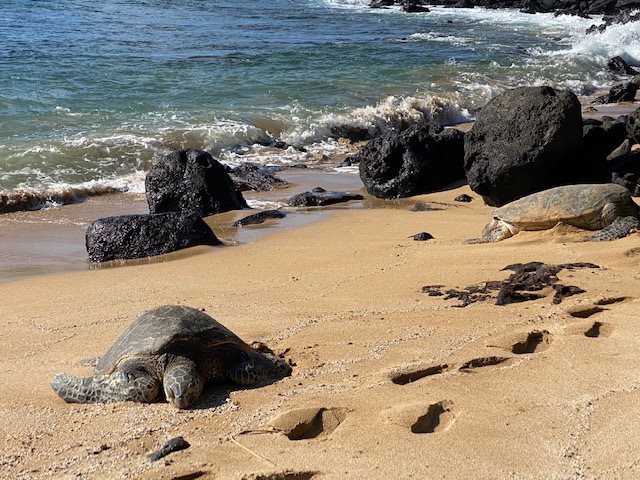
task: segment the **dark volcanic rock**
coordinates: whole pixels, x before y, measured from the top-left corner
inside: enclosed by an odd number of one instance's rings
[[[94,263],[115,260],[134,259],[158,255],[197,245],[216,245],[221,243],[206,223],[199,216],[192,216],[179,212],[168,212],[170,213],[129,215],[100,218],[89,225],[86,234],[86,246],[90,261]]]
[[[435,132],[427,122],[419,122],[401,131],[390,130],[369,142],[354,158],[360,162],[360,176],[368,192],[378,198],[391,198],[406,197],[434,191],[456,180],[464,178],[463,160],[464,156],[464,133],[454,129],[446,129]]]
[[[623,186],[628,189],[632,196],[640,196],[640,186],[638,182],[640,175],[640,149],[625,155],[618,157],[606,163],[610,174],[610,181]]]
[[[582,125],[581,108],[577,97],[569,91],[558,90],[548,87],[520,87],[500,94],[490,101],[479,113],[472,129],[465,137],[465,168],[468,182],[472,190],[480,194],[488,205],[500,206],[532,193],[581,179],[584,174],[581,162],[582,144]]]
[[[454,201],[466,203],[471,202],[473,199],[474,198],[466,194],[462,194],[454,198]]]
[[[636,76],[633,80],[624,84],[618,84],[611,88],[608,94],[597,98],[593,103],[600,103],[604,104],[624,102],[632,102],[635,98],[638,88],[640,88],[640,76]]]
[[[233,227],[242,226],[258,224],[264,223],[267,219],[278,219],[286,217],[286,213],[279,210],[266,210],[243,218],[233,223]]]
[[[426,232],[421,232],[416,234],[412,237],[414,241],[426,241],[434,238],[430,233]]]
[[[242,191],[250,190],[259,191],[268,191],[287,186],[289,183],[281,179],[272,174],[272,169],[252,162],[247,162],[231,170],[230,174],[236,188]]]
[[[625,125],[623,121],[612,119],[602,121],[591,121],[583,127],[583,133],[584,151],[583,158],[585,163],[594,174],[592,180],[605,182],[609,180],[607,169],[607,157],[624,142],[627,136]]]
[[[640,73],[628,65],[626,61],[620,56],[615,56],[608,61],[607,65],[610,70],[614,72],[623,74],[632,75],[636,75],[640,74]]]
[[[291,206],[302,206],[306,207],[311,206],[323,206],[355,200],[362,200],[364,196],[357,194],[352,194],[347,192],[327,191],[319,187],[317,187],[310,191],[304,192],[293,196],[287,200],[287,204]]]
[[[199,150],[183,150],[168,154],[152,166],[146,177],[145,185],[147,199],[151,213],[158,213],[176,211],[186,212],[200,216],[225,212],[225,211],[249,208],[242,195],[235,187],[224,166],[216,160],[207,152]]]
[[[166,442],[159,450],[155,451],[148,455],[148,459],[152,462],[156,461],[174,452],[186,449],[191,446],[182,436],[178,436],[171,439]]]
[[[636,143],[640,143],[640,108],[638,108],[627,117],[626,122],[626,126],[627,136]]]

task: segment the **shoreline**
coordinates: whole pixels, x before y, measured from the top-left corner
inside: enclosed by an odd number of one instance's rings
[[[169,261],[207,250],[203,246],[146,259],[112,262],[102,265],[90,265],[84,246],[84,233],[88,224],[100,217],[149,212],[144,194],[110,193],[88,198],[80,202],[46,209],[0,214],[0,240],[5,247],[0,255],[0,284],[34,276],[55,274],[64,272],[126,267],[131,265]],[[336,209],[368,207],[385,203],[368,195],[357,173],[337,172],[329,169],[338,165],[345,158],[341,156],[322,160],[321,166],[302,169],[288,169],[277,174],[289,182],[289,186],[266,192],[245,192],[245,198],[264,204],[266,209],[275,204],[282,206],[284,200],[294,194],[320,186],[329,190],[347,190],[365,195],[365,202],[350,202],[341,205],[303,210],[286,208],[287,217],[261,225],[237,228],[230,226],[233,222],[249,214],[251,210],[230,212],[205,218],[217,236],[227,245],[235,245],[250,242],[279,231],[298,227],[321,219]],[[618,104],[592,105],[586,97],[581,97],[583,118],[600,118],[607,115],[615,117],[635,111],[640,102]],[[468,122],[450,126],[466,132],[472,127],[473,122]]]

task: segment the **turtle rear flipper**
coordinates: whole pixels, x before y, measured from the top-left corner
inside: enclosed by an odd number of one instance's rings
[[[106,375],[84,378],[79,378],[66,374],[59,374],[54,377],[51,383],[53,390],[64,400],[69,403],[107,403],[125,401],[133,401],[149,403],[156,399],[160,390],[161,382],[148,374],[130,375],[122,371],[118,371],[111,375]]]
[[[634,216],[626,216],[624,217],[618,217],[609,225],[600,230],[596,231],[591,237],[591,241],[607,241],[625,237],[630,233],[640,227],[640,220]]]

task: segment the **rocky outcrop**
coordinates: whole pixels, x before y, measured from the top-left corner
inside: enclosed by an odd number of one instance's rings
[[[197,245],[215,245],[221,243],[209,227],[200,217],[187,215],[179,212],[156,214],[142,214],[108,217],[96,220],[89,226],[86,232],[86,246],[90,262],[94,263],[115,260],[122,260],[148,257],[167,253]]]
[[[307,207],[314,206],[325,206],[355,200],[362,200],[364,196],[357,194],[353,194],[346,192],[328,191],[320,187],[313,188],[313,190],[301,193],[293,196],[286,201],[289,206]]]
[[[454,129],[443,129],[434,131],[433,127],[427,122],[419,122],[401,131],[391,130],[372,140],[354,156],[354,161],[359,163],[360,176],[368,192],[378,198],[393,198],[406,197],[433,191],[464,177],[464,133]]]
[[[593,24],[586,30],[586,34],[602,33],[610,26],[616,24],[627,24],[627,23],[640,21],[640,12],[633,14],[633,10],[640,8],[639,5],[628,9],[624,9],[615,13],[615,12],[610,15],[606,15],[601,19],[605,22],[601,24]],[[635,3],[638,4],[637,0],[634,0]]]
[[[148,204],[151,213],[175,212],[182,212],[199,216],[221,213],[226,211],[249,208],[242,195],[235,187],[224,166],[216,160],[207,152],[199,150],[183,150],[176,152],[172,152],[153,164],[146,177],[145,185]]]
[[[510,8],[519,9],[526,13],[549,13],[554,12],[575,15],[586,16],[594,14],[617,15],[640,8],[640,0],[599,0],[578,2],[574,0],[429,0],[428,5],[440,5],[448,7],[465,8],[481,7],[494,9],[501,8]],[[373,9],[394,5],[402,5],[408,0],[373,0],[370,5]]]
[[[582,143],[582,123],[580,103],[575,95],[569,91],[554,89],[550,87],[521,87],[504,92],[492,99],[479,113],[473,128],[465,137],[465,157],[464,164],[467,180],[472,190],[480,194],[488,205],[500,206],[531,193],[578,180],[583,176],[581,161]]]

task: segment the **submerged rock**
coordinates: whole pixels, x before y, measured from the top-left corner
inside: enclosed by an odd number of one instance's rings
[[[247,162],[231,170],[230,175],[237,189],[244,191],[248,190],[261,191],[268,191],[287,186],[289,183],[273,175],[273,170],[269,167],[250,162]]]
[[[358,194],[352,194],[348,192],[327,191],[319,186],[310,191],[305,192],[292,196],[287,200],[287,204],[291,206],[302,206],[306,207],[311,206],[325,206],[333,204],[341,203],[353,200],[362,200],[364,197]]]
[[[263,223],[269,219],[280,219],[286,217],[286,213],[279,210],[268,210],[247,216],[235,222],[234,222],[233,226],[237,227],[240,226],[259,224]]]

